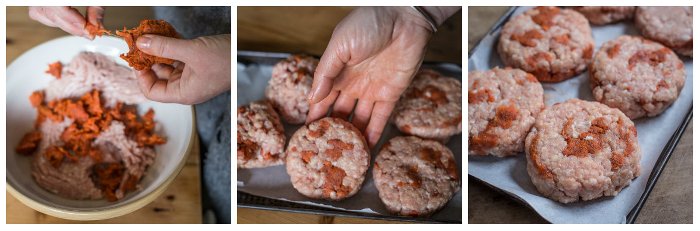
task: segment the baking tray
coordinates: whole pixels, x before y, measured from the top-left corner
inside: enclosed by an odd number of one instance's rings
[[[675,131],[666,144],[663,149],[652,170],[642,194],[642,195],[635,205],[629,212],[626,217],[626,220],[628,224],[634,223],[650,194],[667,163],[680,140],[681,137],[692,118],[693,114],[693,107],[691,106],[682,122]],[[497,21],[490,29],[484,37],[499,32],[501,28],[513,15],[518,7],[513,6],[502,16]],[[477,178],[470,175],[467,178],[482,183],[498,192],[508,196],[516,202],[534,210],[531,206],[521,199],[503,190]],[[483,36],[468,52],[468,57],[472,57],[472,55],[480,45],[483,40]],[[541,217],[539,213],[534,213]]]
[[[394,216],[379,214],[373,214],[335,209],[298,203],[255,195],[237,190],[237,207],[242,208],[249,208],[274,211],[301,213],[328,216],[337,216],[357,218],[407,222],[461,224],[461,220],[442,219],[427,217],[414,217]],[[245,65],[252,64],[259,64],[274,65],[280,60],[288,57],[291,53],[264,52],[254,51],[237,51],[237,62]],[[444,74],[452,76],[461,80],[462,72],[451,72],[449,68],[442,68],[442,66],[459,67],[460,70],[462,66],[459,64],[439,62],[424,62],[422,67],[433,68]],[[461,139],[460,134],[452,139]],[[461,160],[461,157],[454,156],[457,161]],[[457,164],[461,167],[461,162]]]

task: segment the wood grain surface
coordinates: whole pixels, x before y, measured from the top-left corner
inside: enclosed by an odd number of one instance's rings
[[[238,50],[246,50],[276,52],[304,53],[321,56],[326,47],[335,27],[354,7],[237,7],[237,38]],[[462,16],[460,10],[440,26],[437,33],[433,36],[428,44],[425,59],[427,61],[461,63]]]
[[[692,120],[683,134],[680,141],[636,220],[636,223],[692,223],[692,133],[693,129]],[[495,191],[487,186],[473,180],[468,180],[468,223],[547,223],[539,215],[529,208],[515,201],[508,196]],[[509,7],[469,7],[468,38],[468,46],[470,50],[482,38],[499,18],[507,11]]]
[[[158,198],[145,207],[124,216],[106,220],[86,222],[66,220],[50,216],[36,211],[26,206],[6,192],[6,223],[13,223],[202,223],[202,217],[199,144],[195,141],[195,146],[190,154],[185,166],[166,191]],[[60,29],[47,27],[29,18],[27,7],[7,7],[7,60],[8,64],[24,52],[33,47],[52,39],[69,35]],[[104,22],[107,29],[112,30],[136,26],[140,20],[154,17],[152,11],[149,7],[107,7]],[[84,13],[84,8],[77,7]]]
[[[245,50],[279,52],[306,53],[318,56],[322,55],[337,23],[345,17],[354,7],[237,7],[237,41],[239,50]],[[393,221],[376,220],[313,215],[242,208],[237,208],[237,223],[241,224],[256,223],[398,223]],[[449,62],[461,64],[461,41],[462,37],[461,10],[441,26],[430,41],[426,53],[425,61]]]

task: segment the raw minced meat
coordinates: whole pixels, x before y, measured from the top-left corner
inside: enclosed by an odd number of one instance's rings
[[[280,114],[283,120],[291,124],[300,124],[305,122],[309,107],[308,97],[313,81],[313,74],[318,63],[317,59],[309,56],[301,55],[293,55],[279,62],[273,68],[272,75],[265,90],[265,96]]]
[[[469,136],[469,155],[492,155],[502,157],[523,153],[525,137],[534,123],[535,119],[544,106],[544,95],[542,86],[534,76],[519,69],[505,68],[507,69],[496,68],[486,71],[475,71],[469,72],[468,106]]]
[[[557,7],[542,7],[534,8],[512,18],[503,26],[497,47],[501,60],[508,66],[519,68],[534,75],[541,82],[559,82],[573,77],[583,72],[590,61],[593,53],[594,42],[590,26],[587,19],[579,13],[570,9],[561,9]]]
[[[674,52],[660,44],[640,37],[624,35],[605,43],[596,54],[590,68],[590,81],[593,97],[598,101],[611,107],[618,108],[631,119],[656,116],[661,113],[677,99],[685,83],[685,69],[683,63]]]
[[[302,194],[311,198],[334,200],[341,200],[349,197],[358,192],[361,187],[370,163],[369,149],[364,138],[358,129],[348,122],[337,118],[326,117],[311,123],[297,130],[292,137],[287,148],[286,168],[294,188]]]
[[[401,136],[390,139],[382,148],[376,158],[373,170],[373,179],[382,201],[390,212],[406,216],[422,216],[431,214],[444,206],[460,188],[460,178],[452,152],[441,143],[431,140],[423,139],[413,136]]]
[[[142,95],[120,88],[135,85],[133,74],[128,68],[121,67],[105,56],[88,52],[82,52],[63,70],[63,78],[52,80],[45,90],[36,91],[29,97],[31,105],[37,109],[38,115],[35,124],[35,130],[28,133],[17,146],[16,151],[22,154],[33,155],[32,168],[32,175],[37,184],[48,191],[70,199],[96,199],[105,198],[111,201],[121,199],[129,192],[139,188],[138,184],[148,167],[154,163],[156,154],[153,147],[166,143],[165,138],[157,134],[154,110],[150,110],[142,115],[138,114],[135,106],[123,104],[124,101],[135,103],[143,99]]]
[[[588,19],[591,24],[602,25],[617,22],[634,18],[636,6],[581,6],[579,7],[574,7],[573,9],[581,13]]]
[[[256,168],[280,165],[284,163],[285,155],[284,149],[285,141],[284,129],[277,114],[268,101],[258,101],[237,108],[237,164],[238,168]]]
[[[462,117],[461,92],[461,82],[456,79],[444,76],[434,70],[423,69],[418,72],[410,86],[406,89],[396,107],[395,114],[393,118],[394,123],[402,132],[420,137],[442,141],[446,141],[453,135],[461,133]]]
[[[693,31],[693,11],[692,6],[641,6],[637,8],[635,20],[637,28],[641,31],[644,36],[650,39],[657,41],[674,50],[679,54],[692,57],[693,45]]]
[[[533,183],[539,192],[545,196],[562,203],[591,200],[604,196],[615,196],[635,178],[640,175],[641,169],[640,165],[641,153],[637,138],[637,132],[633,122],[618,109],[611,108],[597,102],[585,101],[577,99],[571,99],[565,102],[556,104],[541,112],[526,139],[526,149],[527,171]]]

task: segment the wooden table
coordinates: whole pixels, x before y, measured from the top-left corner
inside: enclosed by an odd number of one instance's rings
[[[683,134],[679,143],[662,173],[637,219],[636,223],[692,223],[692,120]],[[468,223],[546,223],[546,221],[529,208],[513,200],[509,196],[499,193],[480,183],[468,180]],[[488,32],[495,22],[507,11],[509,7],[469,7],[469,50]]]
[[[202,217],[199,144],[195,141],[195,146],[181,172],[162,195],[148,205],[132,213],[119,217],[106,220],[86,222],[66,220],[50,216],[36,211],[24,205],[8,193],[6,193],[6,223],[13,223],[202,223]],[[68,35],[60,29],[47,27],[28,18],[27,7],[7,7],[7,60],[8,64],[25,51],[39,44],[55,38]],[[147,7],[110,7],[106,9],[105,21],[105,27],[111,30],[120,29],[124,26],[131,27],[136,26],[141,19],[153,18],[152,10]],[[85,10],[81,8],[81,13]]]
[[[337,23],[345,17],[355,7],[237,7],[237,36],[238,50],[247,50],[277,52],[305,53],[318,56],[322,55]],[[242,208],[237,208],[237,223],[376,223],[397,223],[389,221],[313,215]],[[461,64],[461,32],[462,28],[460,11],[443,24],[428,44],[425,60],[429,61],[448,62]]]
[[[321,56],[326,47],[335,27],[354,7],[237,7],[237,38],[238,50],[245,50],[279,52],[304,53]],[[448,62],[461,64],[461,36],[462,28],[460,11],[447,20],[429,42],[425,59],[427,61]]]

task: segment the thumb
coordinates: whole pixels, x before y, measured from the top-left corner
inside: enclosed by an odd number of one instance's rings
[[[187,57],[191,57],[193,55],[190,48],[194,43],[189,40],[180,39],[169,37],[160,36],[158,35],[147,34],[139,37],[136,42],[137,47],[142,51],[148,54],[160,57],[163,57],[182,61],[186,61]]]
[[[339,54],[337,42],[332,39],[323,54],[315,71],[312,86],[308,100],[313,104],[319,102],[329,95],[332,89],[334,80],[341,72],[345,66],[347,59],[343,54]]]

